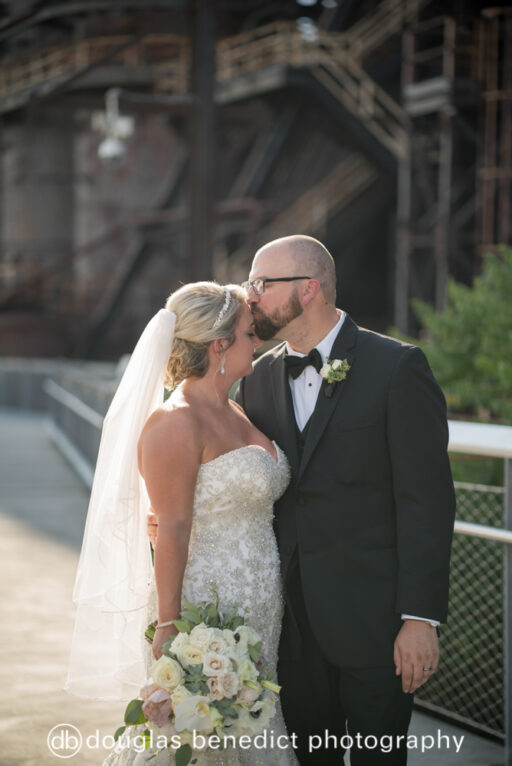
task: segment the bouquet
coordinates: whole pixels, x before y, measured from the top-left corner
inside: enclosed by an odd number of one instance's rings
[[[275,713],[275,700],[280,688],[272,679],[272,674],[263,656],[263,643],[257,632],[245,623],[244,618],[234,606],[222,615],[219,611],[218,596],[214,602],[200,602],[196,605],[184,600],[184,608],[180,614],[181,619],[173,621],[179,632],[163,645],[163,655],[152,663],[149,680],[140,692],[140,698],[130,701],[124,715],[125,724],[116,731],[114,738],[117,742],[129,726],[144,727],[141,736],[146,748],[155,746],[153,735],[157,735],[156,750],[167,748],[175,751],[176,766],[186,766],[192,760],[194,751],[210,747],[217,749],[236,744],[243,737],[245,741],[267,728]],[[145,631],[146,639],[152,644],[157,624],[155,620]]]

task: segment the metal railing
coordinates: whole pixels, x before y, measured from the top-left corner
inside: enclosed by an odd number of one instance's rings
[[[474,423],[449,421],[450,435],[449,452],[456,454],[498,458],[504,460],[504,486],[492,486],[456,481],[457,515],[451,561],[451,578],[449,620],[441,629],[441,661],[438,673],[416,693],[416,705],[505,741],[505,764],[512,764],[512,627],[511,623],[512,593],[512,427]]]

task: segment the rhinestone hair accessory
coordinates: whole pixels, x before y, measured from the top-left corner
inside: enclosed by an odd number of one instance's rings
[[[225,300],[223,305],[213,325],[213,329],[214,328],[218,327],[222,321],[230,305],[231,299],[231,294],[228,288],[224,287],[225,296]]]

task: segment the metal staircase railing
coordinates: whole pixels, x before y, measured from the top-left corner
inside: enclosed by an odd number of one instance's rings
[[[396,157],[400,157],[407,117],[401,107],[363,70],[352,50],[362,51],[374,39],[372,17],[367,26],[346,33],[319,31],[315,43],[305,40],[294,23],[277,22],[220,41],[217,45],[217,82],[221,84],[245,74],[253,73],[277,65],[310,70],[319,82],[347,109]],[[103,60],[118,46],[129,42],[131,38],[118,36],[89,39],[56,48],[40,51],[38,55],[12,62],[6,62],[0,71],[0,100],[7,109],[14,96],[27,97],[36,88],[51,81],[58,82]],[[111,60],[126,66],[152,66],[156,90],[186,93],[189,89],[189,49],[186,39],[175,35],[153,35],[144,38],[114,54]],[[398,13],[398,0],[387,0],[381,4],[390,10],[392,23],[386,25],[386,30],[398,28],[396,20],[405,16],[406,12]],[[410,0],[405,8],[416,8],[423,0]]]
[[[100,63],[108,56],[109,61],[127,67],[154,66],[171,58],[181,59],[183,48],[188,47],[186,38],[172,34],[149,35],[135,41],[132,37],[119,35],[85,39],[71,43],[39,50],[12,60],[3,61],[0,70],[0,111],[7,111],[13,102],[18,105],[28,98],[31,93],[43,85],[47,87],[49,82],[56,83]]]
[[[313,43],[305,40],[294,24],[286,22],[277,22],[241,35],[220,41],[217,47],[217,83],[222,84],[239,77],[260,71],[276,65],[308,69],[323,86],[396,158],[402,157],[408,119],[404,110],[362,67],[355,57],[351,54],[348,37],[345,33],[335,33],[318,30],[318,39]],[[160,90],[178,92],[188,88],[188,52],[184,50],[181,59],[157,66],[156,88]]]
[[[351,203],[377,179],[378,173],[372,165],[361,157],[352,155],[341,162],[318,183],[309,189],[271,221],[268,225],[258,231],[258,242],[249,242],[218,264],[218,274],[231,280],[240,282],[246,279],[254,252],[252,245],[258,246],[275,238],[293,233],[304,233],[310,235],[321,235],[329,218]]]
[[[391,36],[400,32],[404,27],[413,23],[417,18],[419,12],[430,0],[383,0],[372,13],[363,17],[347,30],[348,44],[351,54],[359,58],[363,58],[377,48]]]

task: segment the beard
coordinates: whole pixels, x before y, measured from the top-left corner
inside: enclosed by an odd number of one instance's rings
[[[297,295],[297,289],[291,295],[287,303],[282,307],[269,314],[264,314],[257,303],[251,303],[250,308],[253,315],[254,328],[257,336],[263,341],[272,339],[285,327],[292,321],[304,312]]]

